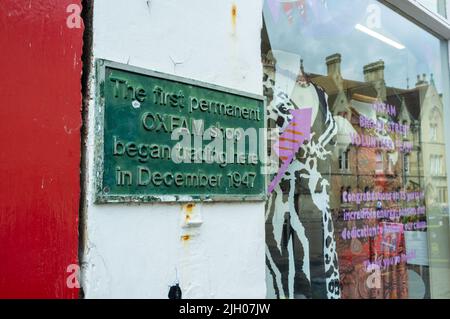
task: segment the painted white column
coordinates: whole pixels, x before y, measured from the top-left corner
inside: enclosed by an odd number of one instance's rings
[[[193,231],[186,231],[183,227],[185,213],[181,204],[94,205],[94,179],[93,172],[94,144],[94,121],[95,71],[90,81],[89,129],[87,147],[87,161],[86,238],[82,260],[82,284],[86,298],[167,298],[169,287],[179,281],[184,298],[266,298],[265,271],[265,233],[264,203],[216,203],[197,205],[192,210],[202,225]],[[192,0],[188,1],[172,0],[95,0],[93,19],[93,59],[101,58],[211,83],[255,94],[262,94],[262,68],[260,54],[260,42],[262,22],[262,0]],[[182,236],[187,233],[191,235],[188,240]],[[236,15],[234,19],[232,10],[234,4]]]

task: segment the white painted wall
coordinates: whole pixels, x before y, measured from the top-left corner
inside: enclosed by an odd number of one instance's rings
[[[209,204],[199,205],[193,210],[203,223],[199,228],[192,231],[183,228],[184,213],[181,204],[109,205],[94,205],[93,153],[94,149],[93,123],[94,102],[91,98],[89,109],[89,132],[87,144],[87,185],[86,238],[82,260],[82,284],[86,298],[167,298],[169,286],[175,283],[178,275],[184,298],[266,298],[265,270],[264,203]],[[260,35],[262,24],[262,0],[188,0],[95,0],[93,23],[93,56],[123,63],[212,83],[256,94],[262,94],[262,68],[260,56]],[[233,3],[237,8],[237,21],[233,24],[231,11]],[[189,241],[183,242],[180,237],[186,232],[194,235]],[[91,97],[95,97],[95,79],[90,80]]]

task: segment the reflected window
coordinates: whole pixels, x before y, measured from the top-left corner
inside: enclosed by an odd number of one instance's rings
[[[443,157],[439,155],[432,155],[430,159],[431,169],[431,174],[434,176],[438,176],[442,175],[443,172],[442,167],[443,161]]]
[[[376,159],[375,157],[376,163],[376,173],[383,173],[384,171],[384,157],[382,152],[376,152]]]
[[[447,187],[440,187],[438,190],[439,197],[438,198],[439,203],[447,203],[447,197],[448,191]]]
[[[437,140],[437,124],[435,123],[431,123],[430,126],[430,138],[431,142],[436,142]]]
[[[406,174],[410,173],[410,155],[408,154],[404,154],[403,159],[404,174]]]

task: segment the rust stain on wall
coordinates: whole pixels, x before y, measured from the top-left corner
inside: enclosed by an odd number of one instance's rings
[[[237,8],[236,4],[233,4],[232,7],[231,12],[232,22],[233,32],[235,32],[237,20]]]
[[[185,221],[186,223],[190,221],[192,217],[191,218],[194,209],[196,205],[191,203],[184,206],[185,216]]]

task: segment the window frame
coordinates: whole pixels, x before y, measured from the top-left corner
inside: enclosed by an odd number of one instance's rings
[[[409,153],[405,153],[404,155],[403,153],[403,169],[404,175],[409,175],[411,174],[410,169],[410,155]]]
[[[392,9],[406,17],[413,22],[414,22],[443,40],[450,40],[450,20],[442,15],[431,10],[417,0],[378,0],[382,3],[386,5]]]

